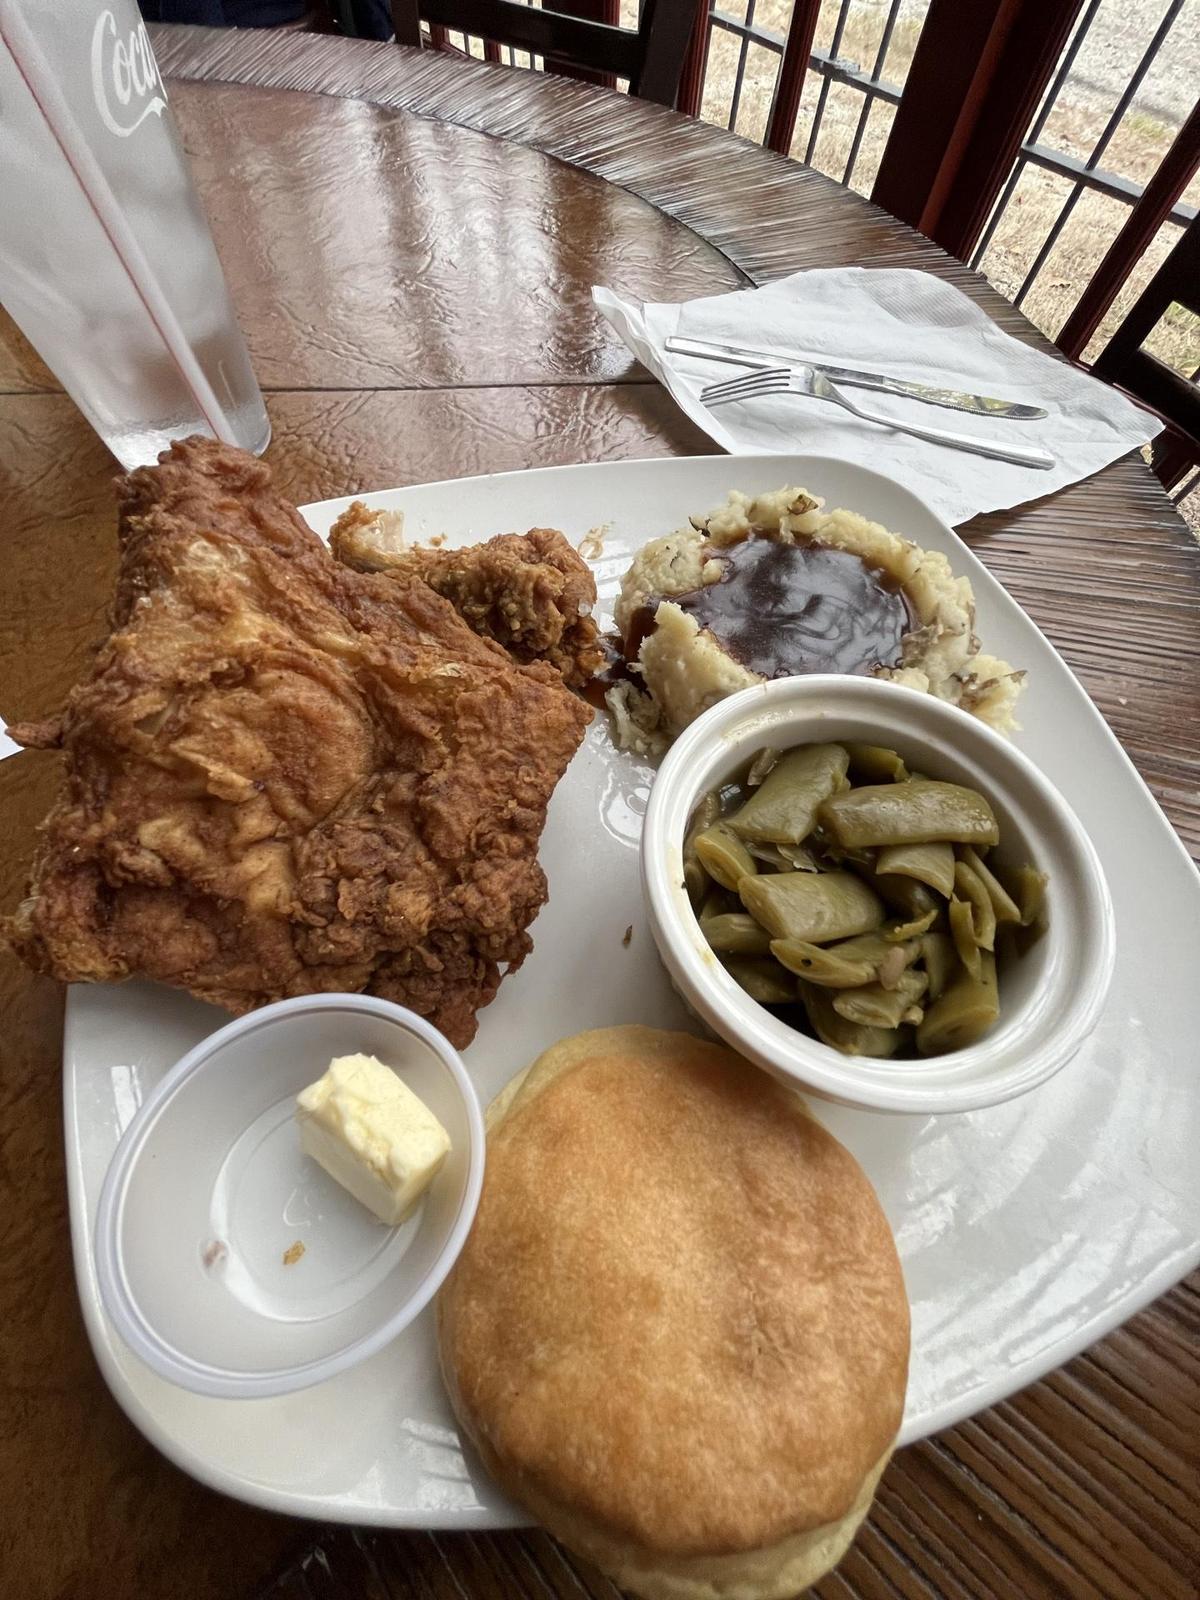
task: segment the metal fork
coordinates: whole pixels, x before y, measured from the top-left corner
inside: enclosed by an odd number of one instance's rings
[[[911,423],[903,423],[862,408],[837,389],[824,374],[811,367],[798,365],[785,368],[768,368],[708,386],[700,392],[701,402],[710,407],[777,394],[791,394],[819,399],[839,406],[859,419],[919,438],[986,457],[1024,466],[1045,469],[1055,466],[1055,459],[1050,453],[1035,446],[990,443],[973,436]]]

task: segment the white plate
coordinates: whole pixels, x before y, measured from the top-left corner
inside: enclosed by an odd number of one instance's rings
[[[717,457],[579,466],[482,477],[368,495],[371,504],[404,510],[410,537],[460,543],[532,525],[560,526],[575,543],[597,524],[605,527],[597,574],[607,604],[635,548],[720,501],[731,487],[757,492],[797,483],[947,554],[974,585],[985,646],[1030,670],[1020,744],[1061,789],[1093,836],[1108,873],[1118,918],[1118,966],[1105,1017],[1079,1056],[1048,1085],[1008,1105],[959,1117],[892,1117],[816,1105],[824,1121],[856,1154],[875,1183],[897,1235],[913,1307],[913,1362],[903,1438],[907,1443],[990,1405],[1046,1373],[1159,1294],[1200,1260],[1199,1143],[1200,877],[1112,735],[1062,660],[960,540],[909,492],[867,470],[824,458]],[[366,1365],[305,1393],[259,1401],[218,1401],[189,1394],[152,1375],[119,1342],[99,1306],[90,1246],[96,1199],[117,1139],[146,1090],[223,1015],[160,987],[72,987],[68,999],[65,1052],[66,1133],[76,1268],[88,1331],[109,1386],[130,1417],[167,1456],[208,1484],[245,1500],[294,1514],[386,1526],[480,1529],[522,1520],[463,1453],[438,1378],[430,1312]],[[615,752],[599,716],[552,802],[541,852],[552,893],[534,928],[535,952],[487,1010],[466,1060],[484,1100],[555,1038],[594,1026],[634,1020],[672,1028],[686,1021],[654,954],[640,902],[636,845],[651,769]],[[306,508],[310,523],[323,534],[346,500]]]

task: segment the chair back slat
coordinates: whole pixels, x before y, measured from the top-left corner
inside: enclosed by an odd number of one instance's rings
[[[1200,464],[1200,388],[1141,347],[1173,303],[1200,315],[1200,218],[1193,220],[1127,314],[1094,364],[1093,373],[1134,395],[1158,413],[1169,426],[1168,449],[1154,448],[1154,467],[1169,489],[1181,480],[1191,465]]]
[[[649,101],[670,106],[675,106],[681,76],[697,11],[695,0],[643,0],[638,36],[644,45],[641,70],[631,82],[631,92]]]
[[[640,73],[642,52],[638,33],[516,3],[512,0],[419,0],[422,19],[466,34],[495,40],[531,54],[577,62],[632,79]]]
[[[699,0],[643,0],[637,31],[504,0],[390,0],[396,43],[420,47],[422,19],[435,29],[455,31],[542,57],[548,64],[587,69],[629,80],[631,94],[673,106]]]

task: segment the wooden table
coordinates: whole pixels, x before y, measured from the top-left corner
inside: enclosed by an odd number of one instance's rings
[[[863,263],[920,266],[957,283],[1018,337],[1044,341],[981,280],[917,235],[825,179],[702,125],[574,84],[374,46],[312,37],[160,30],[155,39],[265,391],[275,433],[269,456],[285,491],[300,503],[370,487],[577,460],[702,452],[711,448],[592,314],[591,283],[671,300],[734,288],[804,266]],[[0,1594],[39,1597],[234,1597],[264,1591],[282,1600],[611,1593],[539,1534],[468,1537],[324,1531],[246,1508],[201,1489],[158,1457],[115,1408],[89,1354],[75,1300],[63,1185],[59,1076],[62,993],[0,957],[3,1025],[0,1316]],[[894,1460],[868,1527],[820,1596],[1087,1596],[1179,1600],[1195,1595],[1200,1562],[1196,1493],[1200,1308],[1193,1280],[1040,1385]],[[1141,461],[1133,457],[1047,500],[971,523],[966,535],[1079,673],[1193,851],[1200,849],[1200,554]],[[114,559],[109,457],[11,325],[0,323],[0,454],[5,522],[0,580],[0,711],[33,715],[54,709],[101,632]],[[19,896],[35,827],[57,781],[54,758],[31,753],[0,763],[2,904]]]

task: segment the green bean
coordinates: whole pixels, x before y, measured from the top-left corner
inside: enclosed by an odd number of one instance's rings
[[[952,939],[945,932],[931,931],[921,938],[921,953],[925,969],[929,979],[928,996],[930,1002],[935,1001],[944,990],[957,962],[957,956]]]
[[[889,780],[896,782],[908,780],[909,774],[901,757],[895,752],[884,747],[855,742],[846,742],[845,747],[848,754],[851,776],[854,781],[870,783],[882,783]]]
[[[776,938],[798,939],[820,944],[864,932],[880,926],[884,919],[884,907],[871,889],[851,873],[835,872],[816,874],[793,872],[743,878],[737,888],[743,903],[752,916]]]
[[[905,782],[863,787],[826,799],[817,810],[821,824],[837,843],[845,847],[874,847],[942,841],[992,844],[998,841],[998,826],[988,801],[976,791],[951,783],[911,779]]]
[[[811,982],[830,988],[852,987],[862,983],[878,981],[888,988],[894,987],[901,974],[919,958],[921,945],[917,939],[904,944],[891,943],[878,933],[868,933],[836,943],[824,946],[796,940],[781,940],[772,942],[772,954],[791,970]]]
[[[905,943],[893,943],[888,945],[887,953],[880,961],[876,975],[877,980],[886,990],[895,988],[905,970],[920,956],[920,941],[915,939]]]
[[[730,912],[740,911],[740,902],[734,894],[714,884],[710,884],[709,889],[696,914],[702,925],[705,921]]]
[[[783,844],[774,846],[788,864],[788,868],[780,869],[813,872],[822,870],[821,864],[812,849],[805,845],[792,845]]]
[[[1013,873],[1014,887],[1014,897],[1020,909],[1021,926],[1028,927],[1034,925],[1043,914],[1046,888],[1048,881],[1046,874],[1026,864]]]
[[[708,884],[708,876],[695,851],[695,841],[698,835],[714,824],[721,816],[721,799],[718,791],[712,790],[706,793],[698,803],[692,815],[682,849],[684,885],[694,907],[703,900]]]
[[[999,933],[1005,934],[1006,956],[1013,957],[1023,957],[1047,932],[1047,923],[1044,916],[1028,926],[1007,924],[1001,926]]]
[[[777,845],[747,841],[745,846],[748,852],[756,862],[763,864],[772,870],[779,871],[795,870],[792,864],[785,858]]]
[[[876,963],[865,959],[854,959],[838,954],[838,946],[823,947],[804,941],[783,939],[770,941],[770,953],[788,970],[822,987],[838,989],[855,987],[872,982],[876,975]]]
[[[998,969],[1003,969],[1007,967],[1024,953],[1021,944],[1021,939],[1028,934],[1019,924],[998,924],[995,953]]]
[[[893,961],[898,950],[903,959],[899,971],[917,959],[921,948],[917,940],[899,945],[889,940],[882,931],[874,931],[829,945],[828,949],[844,958],[871,960],[881,964],[884,960]]]
[[[974,935],[974,921],[971,904],[954,897],[949,901],[949,920],[951,937],[960,961],[974,979],[978,979],[981,968],[979,948]]]
[[[891,908],[911,921],[939,909],[939,904],[931,892],[922,884],[913,879],[891,874],[878,874],[868,879],[871,885],[884,899]]]
[[[778,963],[770,960],[754,960],[734,956],[723,959],[724,967],[744,991],[760,1004],[793,1004],[796,999],[795,983]]]
[[[724,822],[717,822],[695,837],[694,847],[701,864],[718,884],[729,890],[736,890],[741,877],[757,874],[758,867],[743,843]]]
[[[876,856],[875,867],[878,874],[903,876],[921,882],[948,899],[953,892],[955,859],[953,846],[943,841],[916,845],[893,845],[880,850]]]
[[[700,921],[701,931],[710,947],[720,954],[728,953],[741,956],[764,956],[770,953],[770,935],[745,911],[720,914]]]
[[[889,938],[886,929],[880,932],[864,935],[828,948],[846,958],[872,959],[876,964],[875,980],[888,989],[895,987],[902,973],[920,958],[920,940],[914,939],[904,942],[897,942]]]
[[[778,871],[797,871],[816,872],[820,869],[816,856],[806,847],[747,841],[746,847],[752,857],[767,864]]]
[[[902,974],[895,988],[888,989],[877,983],[840,992],[831,997],[834,1010],[848,1021],[881,1028],[897,1028],[927,989],[928,979],[925,973],[911,970]]]
[[[894,1055],[904,1039],[904,1035],[897,1029],[885,1029],[853,1023],[838,1014],[827,991],[800,980],[799,985],[800,995],[811,1026],[820,1042],[845,1054],[853,1054],[876,1058],[885,1058]]]
[[[848,760],[845,750],[837,745],[811,745],[789,751],[779,760],[758,788],[741,808],[727,817],[728,824],[742,839],[783,844],[801,844],[812,830],[818,806],[833,794],[837,782],[846,772]]]
[[[708,946],[745,993],[797,1024],[800,1003],[818,1040],[844,1053],[884,1058],[897,1053],[931,1055],[958,1049],[981,1036],[997,1017],[996,951],[1013,960],[1045,929],[1045,875],[1026,865],[1013,873],[988,863],[999,836],[996,816],[983,793],[909,769],[899,753],[882,746],[852,742],[799,747],[781,753],[767,746],[746,760],[723,786],[700,798],[683,846],[684,879]]]
[[[940,914],[938,908],[934,908],[906,922],[888,924],[883,931],[883,936],[888,942],[901,943],[918,938],[930,930]]]
[[[1018,923],[1021,919],[1021,912],[1012,897],[992,872],[978,852],[968,845],[960,848],[960,859],[969,866],[983,885],[991,901],[997,923]]]
[[[917,1048],[922,1055],[933,1055],[963,1048],[977,1041],[997,1019],[999,1011],[994,957],[987,951],[980,953],[980,972],[975,976],[961,968],[937,1000],[928,1008],[916,1034]]]
[[[958,897],[970,904],[972,913],[972,932],[975,943],[982,948],[991,951],[995,945],[996,921],[995,909],[984,885],[972,868],[960,860],[955,867],[955,889]]]
[[[771,747],[764,747],[754,758],[749,767],[745,781],[747,786],[753,788],[759,786],[778,762],[780,754],[778,750]]]
[[[720,791],[715,788],[706,792],[697,803],[689,822],[688,837],[692,838],[720,819],[722,807]]]
[[[825,871],[832,867],[847,867],[855,871],[874,887],[875,869],[875,852],[870,850],[844,849],[821,838],[818,830],[813,836],[814,841],[820,850],[820,860]]]
[[[689,857],[685,855],[683,870],[683,885],[694,908],[703,898],[710,881],[698,858],[693,851]]]

